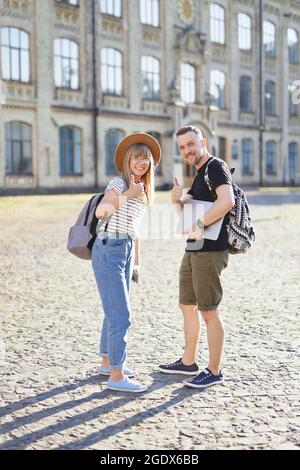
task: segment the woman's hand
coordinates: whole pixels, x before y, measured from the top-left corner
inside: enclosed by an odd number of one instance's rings
[[[129,188],[126,192],[125,194],[128,199],[137,198],[144,194],[145,192],[145,187],[143,183],[135,183],[134,175],[131,175],[130,184]]]
[[[134,267],[132,277],[132,281],[138,284],[140,283],[140,269],[139,265],[134,265]]]

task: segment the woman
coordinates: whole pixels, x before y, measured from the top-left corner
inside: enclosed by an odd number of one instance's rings
[[[140,133],[127,135],[119,144],[115,154],[115,165],[120,175],[110,181],[106,189],[104,197],[96,209],[96,217],[100,219],[97,228],[97,237],[92,250],[92,264],[104,311],[104,316],[100,344],[100,354],[103,358],[99,373],[110,376],[106,385],[112,390],[132,392],[143,392],[148,388],[129,379],[137,373],[124,368],[126,357],[127,333],[131,323],[131,316],[129,298],[129,287],[134,268],[137,276],[139,268],[139,232],[146,206],[152,204],[154,193],[154,170],[161,158],[161,149],[159,144],[151,135]]]

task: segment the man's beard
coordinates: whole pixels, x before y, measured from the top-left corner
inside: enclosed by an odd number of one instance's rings
[[[203,158],[204,154],[200,155],[199,153],[195,158],[195,160],[194,165],[198,165],[201,161]]]

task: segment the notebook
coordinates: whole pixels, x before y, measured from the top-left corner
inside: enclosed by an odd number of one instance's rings
[[[178,232],[182,234],[187,234],[192,231],[192,227],[196,222],[199,218],[203,218],[203,215],[205,215],[214,203],[212,202],[196,200],[189,200],[185,202],[180,218],[178,226]],[[222,218],[217,221],[204,229],[204,239],[216,240],[218,239],[224,218]]]

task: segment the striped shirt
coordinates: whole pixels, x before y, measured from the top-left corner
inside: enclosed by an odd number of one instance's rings
[[[136,198],[132,198],[120,206],[112,215],[107,228],[107,232],[115,234],[116,233],[120,233],[135,239],[139,237],[140,229],[143,216],[144,216],[146,205],[143,201]],[[129,187],[125,178],[121,176],[118,176],[111,180],[104,193],[112,189],[116,191],[121,196]],[[101,235],[105,229],[106,221],[99,220],[97,228],[97,233],[101,238]]]

